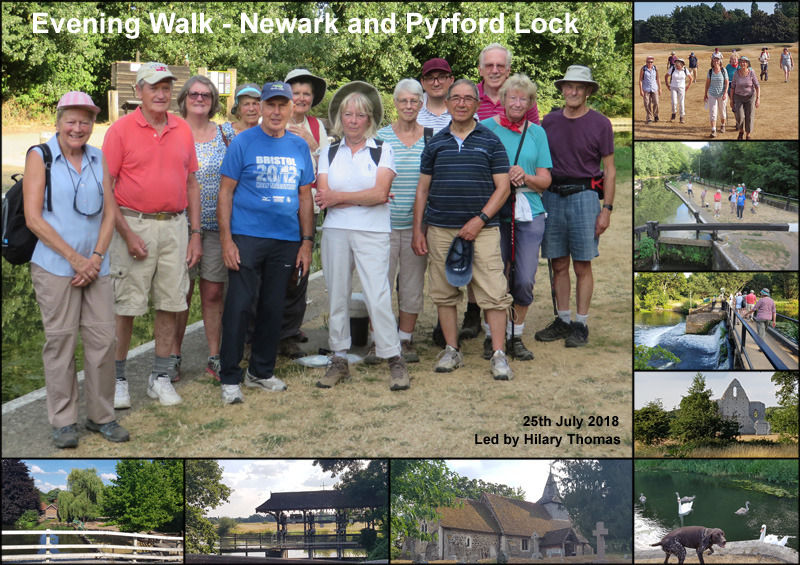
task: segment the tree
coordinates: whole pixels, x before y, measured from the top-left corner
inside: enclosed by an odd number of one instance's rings
[[[610,534],[605,538],[609,547],[621,552],[630,552],[633,535],[632,526],[632,464],[630,460],[560,460],[560,471],[565,475],[559,481],[565,505],[577,529],[589,540],[595,540],[591,534],[598,521],[603,521]]]
[[[26,510],[38,510],[39,499],[33,478],[30,476],[28,467],[18,459],[4,459],[2,461],[2,525],[14,524]]]
[[[634,411],[634,438],[648,445],[659,443],[669,437],[670,425],[670,418],[667,412],[663,410],[663,405],[660,398],[648,403],[644,408]]]
[[[787,372],[777,372],[772,375],[771,379],[774,384],[780,387],[777,395],[780,408],[772,415],[771,422],[776,431],[784,435],[797,439],[798,435],[798,378],[797,373]]]
[[[486,482],[480,479],[471,479],[454,473],[453,487],[458,497],[470,499],[474,500],[478,500],[484,492],[521,500],[525,500],[525,491],[520,487],[510,487],[503,484]]]
[[[128,532],[139,532],[153,530],[179,532],[183,531],[183,510],[184,506],[183,485],[183,460],[158,460],[127,459],[118,461],[116,468],[117,477],[105,491],[105,511],[117,520],[122,530]]]
[[[659,345],[652,347],[644,345],[635,345],[634,358],[634,370],[646,370],[655,368],[659,366],[663,366],[665,362],[671,362],[675,364],[680,363],[680,359],[671,352]],[[658,361],[658,365],[654,364]]]
[[[39,521],[39,512],[36,510],[26,510],[17,520],[15,524],[18,529],[23,530],[30,530],[35,528]]]
[[[215,460],[187,459],[185,463],[186,467],[185,479],[186,487],[185,493],[186,513],[186,550],[190,553],[212,553],[218,537],[214,526],[204,515],[206,509],[215,508],[223,502],[227,502],[232,489],[221,482],[222,478],[222,469]]]
[[[730,439],[738,434],[738,423],[731,426],[728,422],[720,413],[717,403],[711,400],[712,391],[706,388],[705,378],[701,373],[697,373],[694,378],[686,396],[682,397],[676,417],[672,422],[671,431],[671,436],[685,442],[705,438],[713,438]]]
[[[222,517],[218,519],[217,528],[217,532],[220,537],[226,536],[238,525],[237,520],[229,517]]]
[[[67,478],[67,490],[58,494],[59,512],[63,520],[78,519],[84,521],[94,519],[101,515],[103,504],[105,487],[97,473],[96,468],[92,467],[85,469],[73,468]]]

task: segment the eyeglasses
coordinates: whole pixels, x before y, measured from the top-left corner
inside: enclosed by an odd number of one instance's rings
[[[417,98],[413,98],[415,99],[399,99],[396,101],[398,106],[414,106],[418,105],[421,101]]]
[[[470,96],[452,96],[448,99],[452,102],[457,105],[461,104],[462,102],[468,105],[475,103],[477,100],[477,98]]]
[[[437,82],[442,83],[453,76],[446,74],[444,75],[427,75],[423,77],[423,81],[427,83],[433,83]]]
[[[212,93],[208,92],[202,92],[191,91],[187,93],[187,97],[191,100],[195,100],[199,97],[205,101],[209,101],[213,98]]]
[[[519,103],[524,105],[529,103],[530,99],[526,97],[521,98],[512,96],[507,96],[507,101],[510,103]]]
[[[74,191],[73,208],[75,212],[86,217],[94,217],[104,210],[104,196],[102,183],[98,180],[91,162],[89,162],[89,168],[92,175],[98,188],[100,199],[100,204],[98,209],[91,213],[87,213],[80,210],[77,205],[78,187],[73,176],[72,169],[65,163],[65,167],[66,167],[71,181],[73,185]]]

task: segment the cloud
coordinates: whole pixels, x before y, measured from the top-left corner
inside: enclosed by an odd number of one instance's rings
[[[38,466],[37,465],[33,465],[32,467],[31,465],[30,472],[33,473],[46,474],[46,472]]]
[[[102,473],[101,475],[100,473],[100,478],[105,481],[112,481],[116,479],[117,479],[117,475],[114,473]]]

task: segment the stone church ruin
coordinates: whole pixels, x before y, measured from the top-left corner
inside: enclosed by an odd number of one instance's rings
[[[765,420],[765,403],[756,401],[750,401],[744,389],[737,379],[733,379],[720,399],[716,400],[722,417],[738,421],[739,431],[742,435],[769,435],[771,431],[770,423]]]

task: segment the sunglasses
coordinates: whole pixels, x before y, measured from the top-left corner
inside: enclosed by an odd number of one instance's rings
[[[187,97],[191,100],[195,100],[199,97],[205,101],[209,101],[213,98],[212,93],[205,93],[207,92],[202,93],[193,91],[187,92]]]

